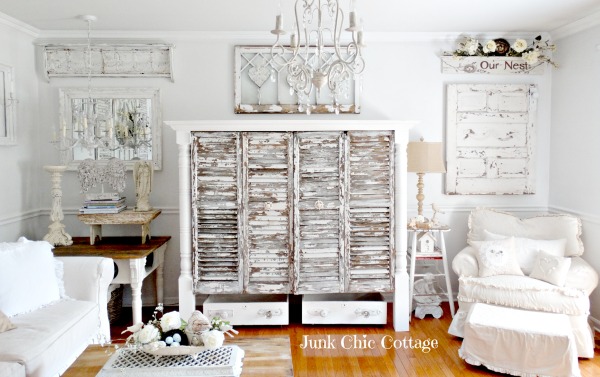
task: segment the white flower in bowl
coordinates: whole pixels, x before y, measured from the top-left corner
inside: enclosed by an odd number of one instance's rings
[[[512,47],[515,52],[520,53],[526,50],[528,46],[527,47],[527,42],[523,39],[517,39],[514,43]]]
[[[222,346],[224,341],[224,336],[222,332],[217,330],[211,330],[202,334],[201,337],[205,347],[209,349],[214,349],[218,348]]]
[[[160,340],[160,333],[158,329],[154,326],[150,324],[146,324],[140,331],[136,333],[136,338],[138,343],[145,344],[149,343]]]
[[[139,322],[135,324],[126,328],[127,329],[123,331],[122,334],[126,332],[131,332],[132,334],[137,332],[142,329],[143,325],[143,323],[141,322]]]
[[[175,330],[180,328],[182,324],[180,315],[178,311],[173,311],[163,315],[160,320],[160,325],[164,333],[171,330]]]
[[[483,47],[483,52],[486,53],[492,53],[496,51],[497,47],[496,42],[492,40],[489,40]]]

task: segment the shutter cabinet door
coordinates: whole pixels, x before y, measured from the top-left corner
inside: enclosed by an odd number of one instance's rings
[[[394,184],[393,180],[394,162],[394,137],[392,131],[348,131],[347,136],[347,170],[348,180],[347,213],[347,240],[346,259],[347,282],[346,291],[355,292],[392,291],[394,274]]]
[[[294,173],[294,244],[295,266],[294,293],[300,294],[309,293],[343,292],[344,280],[342,250],[344,250],[343,231],[344,174],[343,133],[337,132],[300,132],[295,134]]]
[[[193,268],[196,293],[210,294],[215,293],[240,293],[242,289],[242,270],[238,233],[239,227],[239,219],[241,176],[241,168],[239,150],[240,143],[239,132],[197,132],[193,134],[192,151],[192,179],[193,253]]]
[[[291,293],[292,266],[291,261],[293,215],[292,211],[293,183],[293,140],[291,133],[243,132],[242,137],[243,165],[244,172],[243,177],[243,230],[245,245],[243,250],[245,270],[244,285],[246,293]]]

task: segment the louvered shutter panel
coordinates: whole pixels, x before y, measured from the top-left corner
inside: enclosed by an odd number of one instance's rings
[[[241,172],[239,150],[239,132],[197,132],[193,134],[192,153],[192,190],[194,235],[193,240],[193,269],[196,293],[240,293],[242,289],[242,270],[239,242],[239,220]]]
[[[347,151],[348,155],[347,168],[348,179],[347,216],[347,233],[348,237],[346,262],[348,279],[346,291],[354,292],[393,291],[394,263],[394,197],[393,170],[394,156],[393,131],[349,131],[347,135]]]
[[[343,140],[343,132],[300,132],[295,135],[294,211],[295,271],[295,294],[312,293],[342,292],[344,285],[343,263],[341,254],[344,249],[343,234],[343,204],[344,199]]]
[[[244,216],[243,227],[245,244],[244,255],[246,270],[244,286],[247,293],[291,293],[291,278],[292,222],[293,142],[291,133],[248,132],[242,134],[244,178],[243,183],[243,206]]]

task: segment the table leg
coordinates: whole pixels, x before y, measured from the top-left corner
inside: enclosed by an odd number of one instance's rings
[[[94,245],[95,243],[96,237],[98,237],[100,241],[102,238],[102,225],[95,224],[97,225],[91,225],[90,228],[90,245]]]
[[[141,290],[144,277],[144,272],[146,257],[142,257],[144,258],[130,259],[129,261],[131,277],[131,282],[130,282],[132,293],[132,310],[133,324],[137,323],[142,322],[142,309]]]
[[[144,223],[146,224],[142,224],[142,244],[145,244],[146,242],[146,238],[151,239],[150,230],[150,223]]]

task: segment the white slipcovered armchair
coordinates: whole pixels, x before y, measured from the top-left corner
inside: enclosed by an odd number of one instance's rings
[[[527,310],[567,314],[570,320],[577,345],[578,356],[589,358],[594,356],[593,332],[588,323],[590,305],[589,296],[598,284],[598,274],[581,257],[584,251],[581,239],[581,223],[578,218],[565,214],[550,214],[524,219],[519,219],[511,214],[483,208],[479,208],[471,212],[468,222],[469,231],[467,241],[469,245],[457,254],[452,263],[452,268],[459,277],[458,310],[448,331],[452,335],[463,337],[463,328],[470,306],[476,303],[484,303]],[[518,267],[492,266],[481,251],[490,245],[496,247],[492,252],[498,252],[500,243],[512,245]]]

